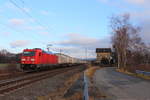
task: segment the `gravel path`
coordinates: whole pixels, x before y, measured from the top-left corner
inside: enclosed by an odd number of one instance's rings
[[[60,86],[64,83],[67,78],[75,74],[76,73],[78,72],[76,71],[68,71],[70,72],[60,74],[50,78],[46,79],[43,80],[32,84],[24,87],[21,89],[19,89],[3,96],[0,96],[0,100],[37,100],[37,97],[42,96],[54,91],[59,88],[63,86]]]
[[[96,86],[102,93],[106,95],[106,98],[102,98],[101,100],[150,100],[150,81],[149,81],[135,77],[131,76],[118,72],[115,71],[115,68],[109,67],[111,68],[103,68],[99,70],[96,71],[94,78],[94,82]]]

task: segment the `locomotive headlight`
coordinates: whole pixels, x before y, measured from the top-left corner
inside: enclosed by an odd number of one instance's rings
[[[25,59],[20,59],[23,61],[25,61]]]
[[[35,61],[35,59],[31,59],[31,61]]]

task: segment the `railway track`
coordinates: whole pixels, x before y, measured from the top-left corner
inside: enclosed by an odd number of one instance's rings
[[[58,69],[47,71],[40,73],[34,74],[27,77],[23,77],[19,79],[13,80],[8,81],[0,83],[0,95],[3,95],[11,92],[18,89],[30,84],[44,79],[54,76],[58,74],[66,72],[70,70],[79,70],[79,68],[75,67],[70,67],[68,68],[64,68]]]
[[[3,80],[4,80],[17,77],[17,76],[21,76],[27,74],[24,72],[17,72],[13,73],[9,73],[5,74],[0,74],[0,81]]]

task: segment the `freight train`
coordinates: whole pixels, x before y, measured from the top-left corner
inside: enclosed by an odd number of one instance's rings
[[[79,59],[74,58],[60,53],[54,54],[52,52],[48,52],[43,50],[39,48],[35,48],[33,49],[24,49],[21,57],[21,69],[26,70],[35,70],[39,69],[44,68],[47,66],[52,67],[50,68],[58,67],[71,66],[69,65],[78,64],[85,63],[85,62]]]

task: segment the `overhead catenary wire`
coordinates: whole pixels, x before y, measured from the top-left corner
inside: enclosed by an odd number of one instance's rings
[[[13,26],[2,23],[0,23],[0,25],[5,26],[3,27],[9,28],[9,29],[14,31],[15,32],[19,34],[23,32],[18,31],[16,28],[13,27]],[[34,37],[33,38],[37,40],[39,38]],[[26,35],[25,34],[21,34],[24,35],[26,38]]]
[[[23,8],[18,5],[17,3],[12,0],[9,0],[11,3],[19,9],[25,14],[29,17],[34,20],[35,23],[42,27],[49,33],[52,33],[47,29],[46,28],[43,24],[42,24],[35,18]],[[23,2],[25,1],[20,0]]]
[[[33,19],[35,19],[33,16],[28,13],[25,9],[21,7],[16,3],[12,0],[9,0],[9,1],[23,12],[29,17]],[[5,25],[7,24],[0,23],[2,25],[5,27],[6,27],[10,29],[19,34],[23,32],[18,31],[16,28],[15,28],[11,26]],[[34,41],[35,39],[37,43],[37,39],[39,41],[42,41],[37,38],[38,37],[32,36],[33,39],[34,37]],[[40,26],[44,27],[42,24],[37,21],[35,22]],[[43,44],[47,44],[45,42],[41,42]],[[21,1],[24,5],[24,1],[22,0]],[[22,34],[23,35],[26,37],[28,35]],[[45,27],[45,29],[46,29],[46,28]]]
[[[29,17],[33,19],[35,19],[33,16],[28,13],[28,11],[27,11],[23,8],[17,4],[17,3],[12,0],[9,0],[10,2],[18,8],[25,14]],[[22,33],[22,35],[26,36],[24,37],[28,36],[24,34],[12,26],[10,26],[6,24],[0,23],[2,25],[5,27],[9,28],[10,29],[19,34]],[[33,40],[36,40],[36,43],[38,41],[39,42],[43,44],[48,44],[44,42],[40,42],[41,40],[40,41],[37,37],[33,36],[31,37],[35,39]],[[35,20],[34,23],[35,21],[37,25],[38,24],[40,26],[44,27],[46,30],[45,26],[42,25],[39,21]],[[24,3],[24,1],[22,0],[23,5]],[[47,31],[49,32],[48,29]]]
[[[1,25],[14,31],[15,33],[20,34],[21,32],[14,28],[3,23],[0,23],[0,25]],[[31,38],[35,38],[33,39],[38,40],[38,38],[34,37]],[[21,34],[25,37],[27,36],[25,34]],[[47,43],[41,42],[39,43],[45,44]],[[33,41],[33,40],[31,41],[36,42],[38,41]],[[39,40],[39,41],[40,41],[41,40]]]
[[[4,25],[3,26],[10,29],[19,34],[21,33],[21,32],[14,28],[5,24],[1,23],[0,24],[0,25]],[[24,35],[25,38],[27,36],[25,34],[21,34]],[[36,40],[38,39],[34,37],[35,41]],[[42,41],[42,43],[43,43],[43,42]]]
[[[19,31],[14,28],[7,25],[3,23],[0,23],[0,25],[4,25],[3,26],[8,28],[18,33],[21,33]]]
[[[26,3],[22,0],[19,1],[23,3],[21,4],[25,4]]]

